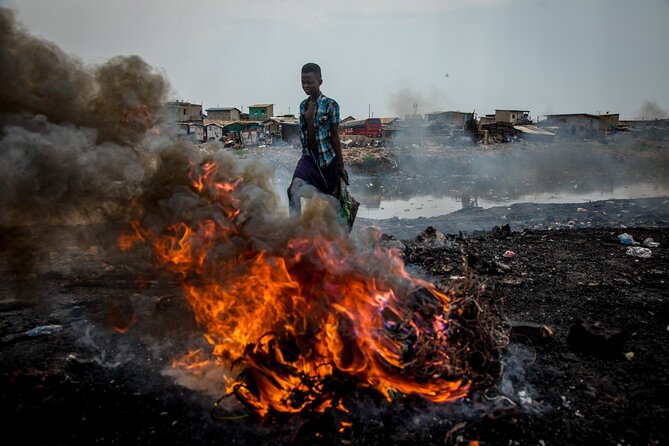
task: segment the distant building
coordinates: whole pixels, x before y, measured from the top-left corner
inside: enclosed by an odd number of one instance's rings
[[[240,115],[241,111],[235,107],[219,107],[215,108],[210,108],[206,110],[207,114],[207,118],[212,120],[231,121],[236,121],[240,120]]]
[[[531,124],[532,122],[529,116],[530,111],[526,110],[495,110],[495,122],[504,122],[514,124]]]
[[[264,129],[265,133],[271,134],[278,133],[280,130],[280,124],[279,120],[274,118],[271,118],[264,121],[263,122]]]
[[[382,126],[390,126],[395,125],[399,123],[399,118],[395,117],[381,117],[383,118],[380,118]]]
[[[203,125],[198,123],[191,122],[189,123],[180,124],[180,127],[185,126],[186,131],[186,135],[188,139],[192,139],[198,142],[205,142],[207,138],[206,137],[206,129]]]
[[[208,140],[220,140],[223,136],[223,126],[216,124],[209,124],[205,126],[205,135]]]
[[[404,121],[407,123],[422,123],[424,117],[420,114],[406,114],[404,117]]]
[[[666,119],[645,119],[637,120],[639,119],[631,120],[622,120],[618,122],[622,125],[637,127],[669,127],[669,119],[665,118]]]
[[[546,115],[546,120],[542,122],[542,127],[554,127],[558,129],[558,135],[562,137],[580,139],[589,139],[596,138],[605,134],[607,127],[611,121],[609,118],[603,119],[598,115],[583,113],[578,113],[574,114],[558,114]]]
[[[382,117],[380,119],[382,127],[382,137],[388,139],[392,138],[395,135],[399,128],[401,123],[399,118],[395,117]]]
[[[271,119],[279,123],[279,131],[281,134],[281,139],[285,142],[291,144],[296,144],[296,145],[300,143],[300,128],[298,119],[295,115],[291,114],[284,114],[286,115],[277,116]]]
[[[260,127],[262,127],[262,123],[255,121],[237,121],[229,124],[223,127],[223,133],[225,134],[241,132],[245,131],[256,130]]]
[[[345,118],[340,120],[340,124],[343,124],[351,121],[355,121],[356,119],[356,118],[350,115]]]
[[[619,114],[610,114],[608,113],[603,115],[599,115],[600,121],[600,128],[607,132],[611,132],[615,131],[618,127],[619,121]]]
[[[181,101],[174,101],[172,102],[168,102],[164,105],[163,110],[165,120],[169,122],[177,122],[200,121],[202,120],[202,105]]]
[[[432,123],[435,123],[451,125],[463,128],[467,122],[473,118],[473,113],[464,112],[456,111],[445,111],[439,112],[428,113],[425,115],[428,121]]]
[[[255,104],[250,106],[249,107],[249,120],[264,121],[274,116],[273,113],[273,104]]]
[[[639,137],[648,140],[669,140],[669,119],[655,119],[651,120],[631,120],[619,121],[619,129],[626,132],[635,137]]]
[[[485,125],[495,123],[495,114],[486,114],[488,115],[481,116],[479,119],[479,124],[481,125]]]

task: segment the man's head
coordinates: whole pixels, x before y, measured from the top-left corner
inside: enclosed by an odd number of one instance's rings
[[[302,68],[301,72],[301,76],[302,88],[306,94],[312,96],[320,92],[320,86],[322,83],[321,69],[320,66],[314,63],[306,63]]]

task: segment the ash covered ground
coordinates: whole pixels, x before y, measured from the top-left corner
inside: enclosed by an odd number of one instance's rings
[[[352,411],[353,427],[344,435],[338,433],[332,417],[293,417],[266,423],[251,419],[214,421],[209,412],[218,397],[182,386],[168,372],[172,357],[203,340],[178,284],[150,267],[148,253],[124,253],[115,249],[116,230],[108,226],[33,226],[4,230],[2,236],[0,393],[7,435],[18,436],[30,444],[121,443],[150,444],[290,444],[466,444],[474,439],[482,444],[665,444],[668,438],[661,426],[667,415],[667,343],[669,315],[667,304],[669,267],[666,201],[658,201],[646,221],[635,220],[635,227],[599,227],[512,231],[500,230],[474,235],[445,235],[432,228],[409,240],[386,236],[386,243],[399,248],[413,273],[444,283],[464,273],[464,264],[493,291],[512,333],[504,357],[505,371],[497,387],[483,397],[439,406],[407,398],[390,404],[366,398]],[[641,242],[650,237],[660,244],[648,259],[629,256],[617,236],[625,231]],[[624,200],[591,204],[613,216],[617,208],[645,209],[647,202]],[[542,209],[555,215],[565,214],[564,206],[547,205]],[[506,250],[516,253],[512,258],[503,257]],[[128,328],[123,334],[111,327]]]

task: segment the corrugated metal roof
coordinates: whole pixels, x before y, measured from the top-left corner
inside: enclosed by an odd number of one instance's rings
[[[234,107],[217,107],[215,108],[209,108],[204,111],[210,112],[208,111],[227,111],[236,110],[240,111],[238,108]]]
[[[294,124],[298,124],[298,118],[294,117],[276,117],[277,116],[270,118],[270,119],[280,123],[283,124],[283,123]]]
[[[471,114],[471,112],[453,111],[436,111],[434,112],[426,113],[426,115],[431,115],[450,114]]]
[[[273,104],[253,104],[255,105],[250,105],[249,108],[264,108],[269,107],[275,105]]]
[[[247,127],[253,125],[260,125],[264,122],[260,121],[233,121],[227,123],[226,126],[237,124],[242,125]]]
[[[523,133],[535,135],[550,136],[555,136],[555,133],[550,132],[546,130],[540,128],[534,125],[517,125],[513,128]]]
[[[572,114],[548,114],[544,116],[549,117],[585,117],[598,118],[601,116],[587,113],[574,113]]]
[[[228,124],[233,121],[231,121],[218,119],[205,118],[204,120],[203,118],[203,124],[206,125],[212,124],[216,124],[220,126],[224,126]]]

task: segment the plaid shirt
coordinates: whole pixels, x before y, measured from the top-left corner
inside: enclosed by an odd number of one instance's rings
[[[327,166],[336,157],[336,153],[332,144],[331,137],[331,126],[340,122],[340,115],[339,106],[336,101],[325,96],[321,93],[316,102],[314,113],[314,124],[315,136],[319,156],[318,159],[318,164],[321,168]],[[306,98],[300,105],[300,136],[302,147],[302,151],[304,155],[310,155],[310,150],[308,146],[307,125],[305,118],[306,109],[310,98]]]

